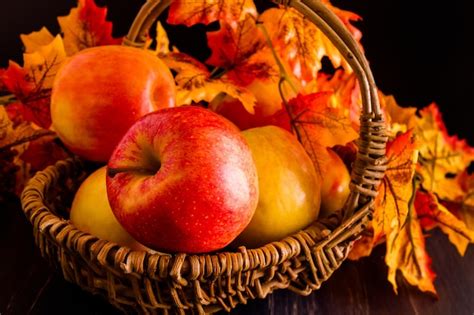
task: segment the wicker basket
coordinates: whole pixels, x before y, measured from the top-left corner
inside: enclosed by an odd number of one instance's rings
[[[36,174],[28,184],[22,195],[22,205],[27,218],[31,221],[36,242],[44,258],[61,270],[66,280],[75,283],[87,291],[105,296],[113,305],[127,312],[160,313],[191,311],[201,313],[215,312],[222,309],[229,311],[240,303],[246,303],[248,299],[264,298],[274,290],[287,288],[302,295],[307,295],[319,288],[344,261],[354,240],[359,236],[372,216],[372,204],[386,167],[385,148],[387,139],[374,81],[366,59],[359,49],[357,44],[341,23],[319,0],[280,0],[280,4],[294,7],[320,28],[345,57],[357,76],[361,88],[363,105],[358,154],[352,168],[351,194],[343,210],[344,218],[334,217],[316,222],[308,228],[278,242],[274,242],[257,249],[240,248],[236,251],[228,251],[198,255],[152,253],[132,250],[98,238],[76,229],[67,219],[67,211],[76,190],[87,174],[81,161],[76,159],[61,161]],[[171,1],[149,0],[140,11],[125,41],[126,45],[139,47],[144,45],[147,31]]]

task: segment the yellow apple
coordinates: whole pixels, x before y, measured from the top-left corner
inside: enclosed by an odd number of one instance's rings
[[[341,158],[331,149],[327,149],[327,156],[321,157],[322,162],[321,169],[322,167],[321,196],[321,216],[327,216],[333,213],[341,211],[350,193],[349,185],[351,180],[350,174]]]
[[[123,246],[127,246],[136,250],[146,250],[146,248],[135,240],[124,230],[115,217],[112,211],[107,197],[106,182],[106,167],[102,167],[90,175],[81,185],[74,198],[70,214],[71,221],[78,229],[96,236],[100,238],[114,242]]]
[[[272,241],[277,241],[308,226],[317,219],[320,208],[320,187],[312,161],[302,146],[292,134],[281,128],[274,126],[266,126],[247,130],[242,133],[249,144],[257,169],[260,195],[257,208],[250,223],[234,244],[239,245],[245,245],[249,247],[257,247]]]

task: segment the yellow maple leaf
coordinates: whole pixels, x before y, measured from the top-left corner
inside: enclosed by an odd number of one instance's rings
[[[400,271],[409,284],[418,287],[421,291],[430,292],[436,295],[436,290],[433,283],[435,275],[431,269],[431,260],[426,251],[425,246],[425,239],[415,211],[414,212],[413,203],[409,209],[406,221],[399,231],[395,229],[386,235],[386,244],[387,250],[385,260],[388,267],[388,279],[396,293],[398,288],[396,280],[397,271]]]
[[[396,136],[397,133],[401,132],[405,132],[412,128],[414,128],[416,123],[416,116],[415,116],[417,109],[413,107],[401,107],[395,100],[394,96],[390,95],[385,95],[379,91],[379,96],[381,107],[385,115],[385,119],[387,123],[388,129],[392,136]]]
[[[54,79],[57,72],[62,63],[66,59],[66,55],[62,39],[58,34],[48,45],[38,47],[37,50],[31,53],[24,54],[24,68],[29,70],[30,75],[30,79],[34,81],[36,84],[41,85],[43,89],[48,89],[52,88]]]
[[[39,31],[28,34],[21,34],[20,37],[22,41],[25,48],[25,53],[32,53],[41,49],[41,47],[49,44],[53,41],[55,37],[49,32],[46,27],[42,27]]]
[[[422,176],[423,180],[422,184],[423,188],[430,192],[436,193],[439,198],[443,199],[454,200],[461,197],[465,194],[457,183],[454,177],[465,170],[474,159],[474,148],[470,147],[466,141],[458,139],[457,137],[448,135],[447,130],[443,122],[439,110],[434,103],[420,111],[420,117],[416,119],[416,123],[415,132],[420,141],[420,161],[418,171]]]
[[[170,53],[170,42],[166,31],[162,25],[161,22],[158,22],[156,28],[156,46],[155,50],[156,54],[161,55],[167,54]]]
[[[244,88],[235,85],[222,79],[212,79],[209,72],[205,66],[194,58],[182,53],[171,53],[161,58],[169,68],[177,72],[175,79],[177,86],[177,96],[176,103],[179,105],[184,105],[201,102],[201,101],[210,102],[219,95],[223,93],[239,100],[250,113],[254,113],[254,106],[256,102],[255,96]]]

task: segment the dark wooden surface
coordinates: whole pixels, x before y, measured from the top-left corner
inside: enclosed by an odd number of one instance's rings
[[[386,269],[383,259],[383,246],[376,249],[372,256],[357,262],[346,262],[324,285],[321,289],[307,297],[301,297],[286,291],[279,291],[264,300],[252,301],[246,305],[239,306],[233,313],[238,314],[388,314],[439,314],[474,315],[474,248],[470,247],[462,259],[441,233],[436,232],[427,240],[427,246],[433,260],[433,266],[439,277],[435,282],[440,297],[438,300],[406,285],[401,285],[398,296],[394,294],[390,285],[386,280]],[[72,284],[68,283],[42,260],[32,238],[32,230],[17,203],[11,202],[0,206],[0,315],[40,314],[45,315],[82,314],[120,314],[100,297],[88,294]]]

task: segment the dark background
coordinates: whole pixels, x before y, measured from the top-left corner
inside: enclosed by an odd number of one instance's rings
[[[380,88],[387,94],[394,94],[401,105],[423,107],[434,101],[440,105],[450,132],[458,134],[463,138],[468,138],[470,143],[474,146],[474,132],[471,121],[474,104],[474,65],[471,47],[474,40],[474,19],[469,18],[472,11],[467,0],[436,1],[380,0],[333,0],[334,4],[342,8],[354,11],[363,17],[363,21],[358,24],[364,34],[362,42]],[[6,67],[8,59],[21,62],[22,47],[19,34],[35,31],[44,25],[54,34],[58,32],[57,15],[67,15],[71,7],[75,6],[77,0],[15,0],[2,2],[0,6],[0,67]],[[114,36],[124,36],[144,0],[97,0],[98,5],[107,5],[109,9],[108,19],[114,23]],[[171,38],[180,38],[176,43],[183,51],[199,49],[202,58],[207,52],[202,46],[205,38],[197,38],[181,27],[173,28]],[[257,4],[268,4],[269,0],[256,0]]]

